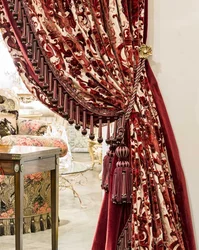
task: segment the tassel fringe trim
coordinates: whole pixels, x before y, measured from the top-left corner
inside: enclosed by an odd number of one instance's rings
[[[23,222],[23,233],[34,233],[40,231],[44,231],[48,229],[51,229],[51,218],[49,214],[39,214],[37,215],[24,217]],[[0,236],[10,235],[14,235],[15,233],[15,218],[11,218],[1,219],[0,217]]]

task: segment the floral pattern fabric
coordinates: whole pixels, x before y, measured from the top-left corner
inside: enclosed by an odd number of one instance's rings
[[[132,88],[134,80],[134,67],[136,64],[136,55],[134,51],[139,44],[143,33],[143,23],[142,16],[134,15],[129,15],[125,1],[93,1],[84,1],[83,2],[64,1],[62,5],[59,1],[53,1],[53,6],[43,1],[35,1],[31,0],[26,6],[32,27],[46,57],[49,62],[54,73],[61,78],[60,83],[66,87],[71,93],[76,92],[77,96],[75,97],[80,103],[83,99],[88,111],[91,107],[107,109],[110,114],[110,110],[115,110],[124,109],[127,105],[130,93],[132,93]],[[106,15],[107,21],[103,20],[103,15]],[[134,28],[132,33],[131,24]],[[143,5],[145,1],[140,1]],[[137,22],[140,23],[138,28]],[[103,7],[104,13],[102,12]]]
[[[49,172],[39,173],[31,174],[24,176],[24,233],[33,232],[39,231],[47,229],[51,227],[50,217],[51,205],[50,174]],[[14,229],[13,225],[14,221],[14,177],[10,176],[0,175],[0,224],[3,229],[4,230],[0,230],[0,235],[7,235],[14,234]],[[40,146],[53,147],[60,147],[60,158],[67,154],[67,145],[62,139],[50,137],[41,136],[21,135],[10,135],[2,138],[1,144],[4,145]]]
[[[141,249],[186,249],[184,244],[182,227],[181,226],[181,220],[178,207],[175,198],[175,190],[165,144],[164,135],[162,131],[161,125],[149,83],[145,73],[143,73],[142,81],[141,81],[137,92],[136,101],[130,120],[131,120],[131,137],[133,181],[133,194],[132,217],[132,249],[136,250]]]
[[[46,123],[39,120],[21,120],[19,119],[18,123],[19,133],[17,134],[24,135],[38,135],[36,136],[43,135],[47,131],[47,127]]]
[[[50,228],[50,223],[51,201],[50,178],[50,172],[45,172],[39,173],[24,176],[24,233],[36,232]],[[0,175],[0,195],[1,199],[0,210],[0,219],[1,229],[0,236],[6,235],[10,235],[14,234],[14,220],[15,216],[14,207],[15,202],[14,197],[14,177],[10,176]]]
[[[22,1],[32,29],[45,59],[53,73],[58,80],[63,92],[66,91],[80,104],[85,108],[94,114],[114,117],[120,109],[125,110],[131,97],[134,83],[134,71],[138,63],[138,50],[143,41],[144,35],[144,16],[145,0],[118,1],[101,1],[97,0],[93,1],[74,2],[70,0],[61,2],[56,0],[51,2],[46,2],[42,0]],[[0,5],[0,22],[2,23],[1,30],[4,39],[9,48],[11,54],[21,76],[28,89],[36,95],[44,103],[56,112],[58,112],[56,105],[53,105],[47,95],[42,91],[42,86],[34,72],[34,69],[28,57],[23,55],[24,51],[19,48],[23,45],[19,44],[21,37],[15,37],[12,28],[9,24],[9,20],[4,8],[4,5]],[[3,0],[3,4],[7,5],[7,1]]]
[[[60,148],[60,157],[62,157],[66,155],[68,148],[66,143],[61,138],[46,136],[41,136],[23,135],[12,135],[2,138],[1,144],[4,145],[16,145],[27,146],[52,147],[56,147]]]

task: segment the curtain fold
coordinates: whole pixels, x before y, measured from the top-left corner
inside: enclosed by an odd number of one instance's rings
[[[158,86],[148,63],[140,68],[141,60],[140,51],[147,38],[147,14],[148,0],[48,0],[31,0],[27,1],[17,0],[0,0],[0,29],[16,66],[26,86],[39,100],[72,124],[75,123],[77,130],[81,127],[83,136],[90,128],[90,139],[94,139],[93,125],[98,125],[98,141],[102,143],[102,125],[114,121],[116,125],[113,135],[107,134],[107,142],[119,146],[119,137],[121,130],[116,126],[123,123],[122,116],[129,112],[129,118],[126,125],[125,136],[123,140],[130,153],[129,157],[132,174],[132,204],[114,204],[112,200],[115,172],[119,165],[118,158],[114,155],[108,178],[108,190],[105,194],[93,243],[92,250],[157,249],[181,249],[196,250],[185,181],[174,136]],[[124,177],[126,172],[122,171]],[[143,53],[147,53],[144,48]]]
[[[147,61],[146,67],[147,71],[147,75],[149,79],[152,91],[157,108],[158,114],[159,114],[163,132],[168,155],[168,159],[171,167],[172,176],[176,194],[176,200],[178,205],[182,220],[182,228],[184,232],[185,230],[184,237],[186,249],[196,249],[194,237],[194,233],[191,218],[191,213],[189,205],[189,200],[187,191],[186,182],[181,163],[178,149],[174,134],[169,119],[166,108],[164,104],[162,96],[159,89],[158,84],[148,62]]]
[[[144,25],[143,21],[144,13],[144,1],[129,1],[51,1],[47,2],[43,1],[18,1],[18,7],[15,2],[2,0],[3,4],[1,14],[2,21],[2,31],[4,34],[8,22],[13,34],[8,34],[16,38],[15,44],[18,44],[19,49],[25,59],[27,69],[32,70],[31,64],[36,63],[36,67],[35,74],[31,72],[31,77],[41,86],[46,83],[37,79],[41,75],[42,65],[40,55],[37,59],[38,49],[45,58],[45,63],[49,66],[48,71],[52,71],[53,75],[53,79],[57,79],[63,91],[67,92],[79,103],[88,110],[95,114],[99,114],[103,116],[116,116],[118,111],[126,109],[131,96],[134,77],[134,69],[138,62],[138,48],[143,42],[143,33]],[[54,90],[54,84],[53,82],[50,90]],[[37,41],[36,45],[32,42]]]

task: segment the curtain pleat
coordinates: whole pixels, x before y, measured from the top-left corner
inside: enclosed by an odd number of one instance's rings
[[[163,135],[164,133],[165,144],[167,151],[167,155],[171,170],[171,175],[173,179],[173,183],[175,188],[175,192],[176,202],[178,205],[179,212],[181,219],[184,242],[185,242],[185,249],[196,249],[196,246],[194,238],[194,232],[192,224],[190,207],[189,204],[189,200],[187,191],[186,182],[183,170],[181,163],[178,149],[175,138],[168,115],[163,99],[156,80],[148,62],[146,63],[147,74],[156,105],[158,114],[159,114]]]

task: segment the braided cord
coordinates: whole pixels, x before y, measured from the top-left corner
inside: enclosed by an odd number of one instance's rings
[[[127,108],[125,115],[125,123],[129,118],[131,113],[134,105],[135,103],[135,97],[138,89],[139,83],[141,76],[141,74],[145,66],[145,60],[146,60],[145,58],[141,58],[140,60],[137,68],[136,71],[135,83],[133,89],[132,97]]]

